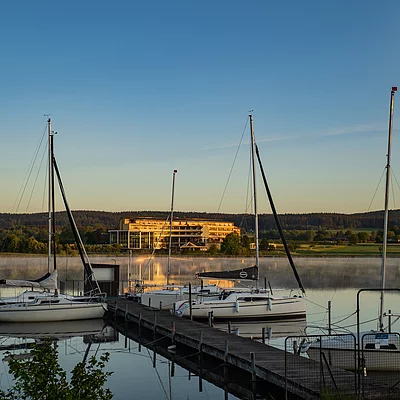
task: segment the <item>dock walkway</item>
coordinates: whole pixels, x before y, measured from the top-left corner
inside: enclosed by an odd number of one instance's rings
[[[357,393],[355,374],[336,368],[329,368],[328,382],[324,375],[321,379],[321,364],[317,361],[293,354],[259,342],[222,331],[197,322],[175,316],[168,311],[152,308],[120,297],[120,299],[108,301],[108,312],[110,317],[122,318],[127,321],[136,323],[140,326],[151,330],[155,333],[171,339],[171,344],[182,344],[236,367],[251,374],[255,380],[262,380],[286,390],[288,394],[304,399],[319,399],[322,390],[327,388],[349,394]],[[363,381],[363,392],[364,398],[373,399],[381,399],[386,398],[387,388],[377,386],[373,381],[369,382]],[[400,398],[400,390],[397,397]]]

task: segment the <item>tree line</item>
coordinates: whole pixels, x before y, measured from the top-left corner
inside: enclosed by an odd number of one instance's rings
[[[338,244],[343,243],[353,244],[370,242],[381,243],[383,238],[382,222],[383,218],[383,212],[379,211],[370,213],[346,215],[342,214],[285,214],[279,216],[286,240],[294,247],[300,243],[316,244],[329,242]],[[48,213],[38,213],[36,214],[0,214],[0,252],[15,253],[47,254],[48,230]],[[169,212],[125,212],[75,211],[74,215],[79,231],[87,251],[102,253],[117,253],[121,252],[121,245],[109,245],[109,230],[119,228],[119,222],[121,218],[131,218],[150,217],[164,219],[168,217]],[[231,236],[226,238],[220,250],[223,254],[247,254],[250,250],[250,244],[254,235],[254,217],[248,214],[234,214],[182,213],[176,212],[175,219],[196,218],[229,221],[242,228],[241,237],[235,238],[233,245]],[[74,237],[65,212],[57,212],[56,217],[56,240],[58,253],[76,254]],[[260,250],[267,250],[270,243],[281,239],[272,215],[265,215],[259,216],[260,244]],[[400,242],[400,214],[398,209],[390,212],[390,222],[391,226],[388,233],[388,242]],[[215,253],[219,250],[212,247],[209,252]],[[398,216],[399,224],[393,224]],[[359,231],[365,227],[367,231]]]
[[[289,230],[314,230],[322,228],[330,230],[365,229],[383,229],[383,210],[363,213],[349,214],[331,213],[279,214],[279,218],[282,228]],[[117,212],[97,211],[79,210],[73,212],[78,227],[100,227],[104,230],[118,229],[121,218],[134,218],[148,217],[162,219],[166,219],[170,211],[125,211]],[[237,226],[249,230],[254,230],[254,217],[250,214],[245,214],[193,212],[184,212],[174,211],[174,219],[199,219],[227,221],[232,222]],[[46,227],[48,219],[48,213],[24,213],[19,214],[5,213],[0,213],[0,229],[10,229],[16,226]],[[276,223],[271,213],[259,214],[259,230],[270,230],[276,228]],[[389,210],[389,221],[391,226],[400,226],[400,210]],[[68,225],[68,219],[65,212],[56,212],[56,223],[59,228]]]

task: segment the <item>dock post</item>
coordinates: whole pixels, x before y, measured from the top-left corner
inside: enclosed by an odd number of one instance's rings
[[[224,378],[224,399],[226,400],[229,398],[228,385],[229,381],[228,366],[229,343],[228,340],[225,340],[224,362],[223,370]]]
[[[228,333],[231,333],[231,321],[228,321]]]
[[[201,392],[203,391],[202,378],[202,372],[203,356],[202,352],[203,336],[203,330],[200,330],[199,347],[198,346],[199,352],[199,375],[198,373],[199,379],[199,392]]]
[[[251,365],[252,383],[252,387],[253,397],[255,400],[256,385],[256,381],[257,375],[256,377],[255,360],[255,353],[253,352],[250,353],[251,361]]]
[[[189,281],[189,306],[190,316],[190,320],[193,320],[192,309],[192,295],[191,284]]]
[[[328,334],[331,335],[331,301],[328,301]]]
[[[116,320],[117,314],[118,305],[118,301],[115,302],[114,316],[114,320]]]
[[[159,306],[160,311],[162,308],[162,301],[160,301]]]
[[[157,320],[157,315],[158,314],[154,313],[154,321],[153,332],[154,336],[156,334]]]
[[[172,321],[171,325],[172,324],[171,332],[172,330],[172,344],[175,344],[175,336],[176,330],[175,321]]]
[[[262,343],[265,344],[266,342],[265,327],[262,327]]]
[[[148,306],[151,307],[151,299],[149,296],[148,302]]]
[[[203,336],[203,330],[200,330],[200,337],[199,339],[198,350],[200,354],[202,352]]]
[[[138,349],[140,353],[141,351],[141,335],[142,319],[142,314],[140,311],[139,316],[138,322],[139,326],[138,328],[139,332],[139,344]]]
[[[213,311],[210,311],[208,314],[208,325],[209,327],[213,327]]]

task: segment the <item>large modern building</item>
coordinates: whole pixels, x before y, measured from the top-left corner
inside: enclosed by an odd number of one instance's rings
[[[185,219],[177,219],[172,222],[171,247],[175,250],[189,249],[198,250],[207,250],[210,246],[214,244],[219,248],[224,238],[230,233],[235,232],[240,236],[240,229],[231,222],[215,221],[196,219],[187,220]],[[169,245],[170,231],[171,229],[169,221],[149,218],[140,218],[136,219],[122,218],[120,222],[120,230],[109,230],[110,240],[110,244],[120,244],[123,248],[130,249],[167,249]]]

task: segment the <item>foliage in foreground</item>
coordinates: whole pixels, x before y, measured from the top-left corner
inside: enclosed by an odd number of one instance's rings
[[[10,388],[7,392],[0,391],[0,399],[11,400],[21,399],[40,400],[110,400],[113,396],[110,390],[103,387],[108,377],[113,373],[104,371],[105,364],[109,359],[109,353],[103,354],[98,361],[94,356],[87,361],[82,361],[76,365],[72,371],[70,383],[68,382],[66,372],[59,366],[57,350],[52,345],[52,341],[47,341],[43,344],[37,345],[33,348],[29,359],[17,359],[11,354],[8,361],[10,373],[14,376],[14,386]]]

